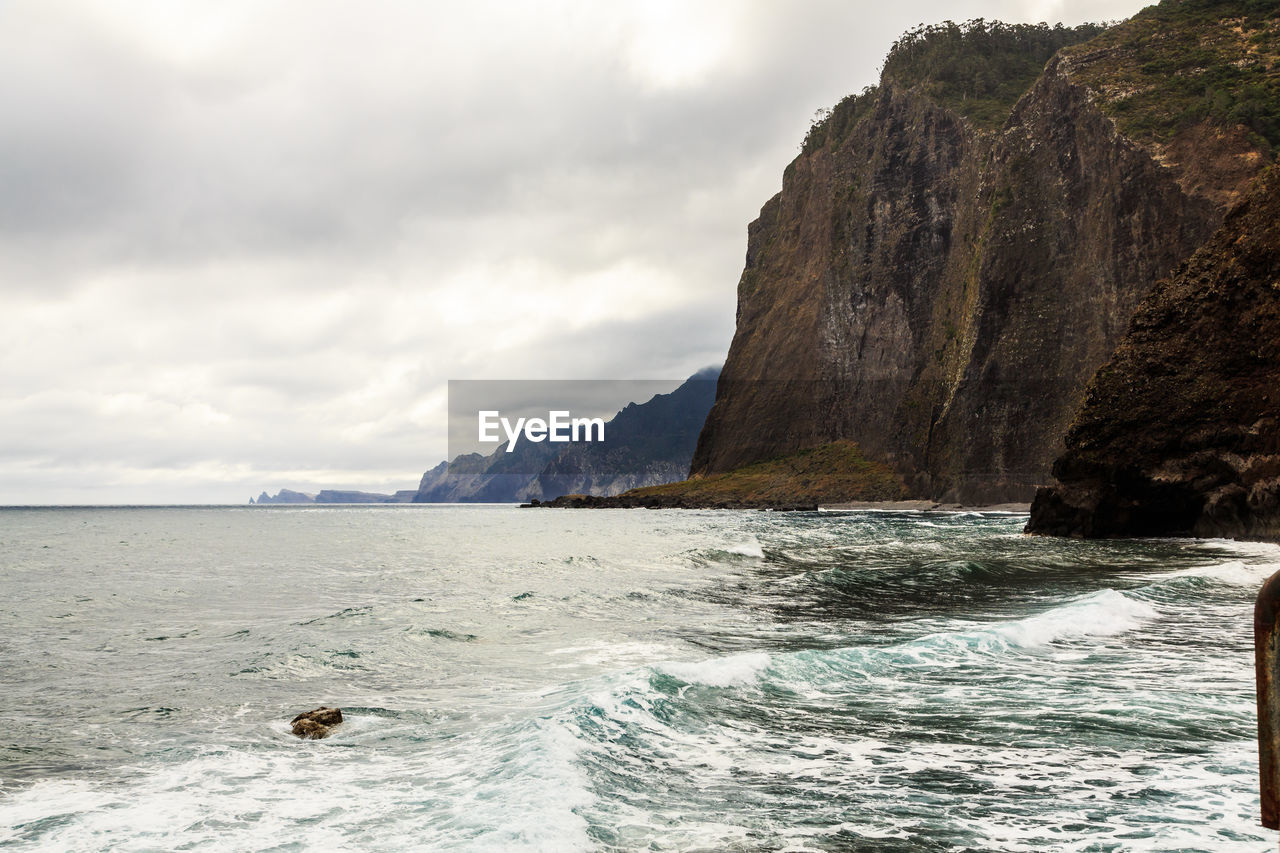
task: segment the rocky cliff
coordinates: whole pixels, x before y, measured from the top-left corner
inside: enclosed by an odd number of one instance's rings
[[[746,264],[738,288],[737,330],[692,465],[694,476],[722,473],[748,463],[838,440],[855,440],[869,457],[891,464],[917,497],[972,503],[1029,500],[1063,447],[1061,438],[1092,374],[1107,360],[1151,285],[1206,241],[1244,186],[1271,158],[1262,108],[1241,93],[1272,78],[1276,38],[1275,10],[1244,2],[1165,2],[1114,28],[1065,29],[977,23],[923,29],[906,35],[889,54],[879,86],[844,101],[811,130],[801,153],[784,173],[783,186],[748,229]]]
[[[1243,203],[1229,214],[1222,229],[1170,278],[1159,283],[1137,310],[1129,331],[1109,363],[1096,375],[1066,438],[1066,451],[1052,466],[1059,485],[1038,491],[1028,528],[1030,532],[1091,537],[1122,535],[1195,535],[1280,540],[1280,170],[1268,169]]]

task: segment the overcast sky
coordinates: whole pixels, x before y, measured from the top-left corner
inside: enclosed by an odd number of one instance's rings
[[[747,224],[779,185],[816,111],[871,83],[891,41],[916,23],[973,18],[1074,23],[1128,17],[1144,4],[1125,0],[933,2],[364,2],[80,2],[5,0],[0,15],[0,503],[243,502],[264,489],[339,487],[386,491],[410,487],[445,454],[445,381],[484,378],[679,378],[722,360],[731,336]]]

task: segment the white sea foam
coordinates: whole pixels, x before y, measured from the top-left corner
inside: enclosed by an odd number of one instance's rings
[[[548,651],[547,655],[565,658],[563,662],[551,665],[557,669],[592,668],[607,667],[617,669],[622,669],[645,665],[650,662],[671,656],[677,650],[673,645],[643,642],[602,642],[594,644],[564,647]]]
[[[412,849],[570,851],[590,849],[586,821],[577,813],[594,799],[576,760],[582,744],[560,726],[542,721],[475,734],[452,742],[427,745],[416,755],[385,755],[345,733],[345,749],[333,741],[291,742],[283,749],[218,749],[171,765],[136,767],[127,783],[107,785],[81,780],[44,781],[0,800],[0,844],[31,845],[28,849],[68,851],[190,849],[216,851],[284,848],[295,844],[306,850],[395,850]]]
[[[1132,599],[1115,590],[1105,589],[1044,612],[1000,625],[993,632],[1017,646],[1027,647],[1044,645],[1057,640],[1094,636],[1103,637],[1117,635],[1136,628],[1158,616],[1156,609],[1149,603]]]
[[[1270,576],[1280,570],[1280,545],[1276,544],[1222,539],[1195,540],[1185,546],[1190,551],[1207,551],[1216,556],[1225,551],[1234,555],[1238,558],[1170,572],[1157,576],[1163,578],[1196,577],[1218,581],[1225,584],[1243,586],[1258,586]]]
[[[841,694],[847,690],[851,678],[890,679],[896,683],[889,690],[902,689],[895,681],[915,671],[947,668],[975,661],[975,655],[1001,655],[1012,649],[1028,649],[1047,646],[1058,641],[1109,637],[1133,630],[1159,617],[1159,611],[1148,602],[1130,598],[1115,590],[1104,589],[1030,616],[1002,622],[970,623],[890,646],[858,645],[837,649],[816,649],[784,654],[743,654],[693,663],[663,664],[658,668],[687,682],[718,686],[749,684],[765,676],[784,682],[787,689],[814,698]]]
[[[0,790],[0,848],[24,851],[314,849],[350,850],[843,849],[850,846],[1027,851],[1264,849],[1265,833],[1257,828],[1248,599],[1243,586],[1185,580],[1161,591],[1157,568],[1238,580],[1280,564],[1280,552],[1251,544],[1158,542],[1130,556],[1129,546],[1090,545],[1129,586],[1155,581],[1156,587],[1065,598],[1108,575],[1087,571],[1060,585],[1061,571],[1047,572],[1044,585],[1009,585],[980,573],[951,574],[946,566],[993,559],[1022,570],[1069,569],[1075,551],[1011,533],[1016,524],[932,516],[929,526],[880,516],[627,515],[575,520],[465,507],[451,510],[464,526],[438,528],[409,512],[309,513],[226,513],[227,523],[252,525],[229,554],[191,539],[192,569],[163,581],[192,590],[210,620],[198,650],[151,642],[131,650],[121,622],[185,623],[194,611],[155,598],[156,573],[173,564],[170,548],[112,572],[111,588],[129,608],[103,611],[95,634],[86,607],[74,632],[46,627],[69,608],[58,585],[34,586],[10,608],[5,643],[16,703],[33,709],[7,721],[17,745],[58,735],[51,762],[107,746],[88,779],[50,765],[54,778]],[[894,599],[879,619],[874,593],[842,608],[824,572],[871,573],[919,572],[921,582],[954,586],[943,600]],[[348,703],[348,722],[328,740],[302,743],[287,734],[279,701],[293,689],[296,701]],[[353,590],[346,568],[385,561],[390,572],[361,574],[358,596],[380,602],[377,617],[300,621],[337,610]],[[415,639],[429,610],[431,625],[475,625],[476,644]],[[175,709],[173,715],[120,715],[119,684]],[[720,543],[756,542],[754,532],[788,563],[761,567],[756,548],[733,554]],[[574,551],[604,555],[586,571],[565,562],[562,524],[574,527]],[[203,510],[188,520],[187,535],[224,530]],[[259,582],[262,550],[281,556],[268,584]],[[55,554],[29,581],[56,577],[66,556]],[[167,532],[188,515],[164,513],[154,530]],[[298,522],[297,541],[281,541],[282,521]],[[667,589],[681,594],[630,597],[618,591]],[[516,608],[507,602],[527,589],[538,593]],[[388,541],[406,542],[402,555],[382,550]],[[46,706],[58,711],[23,729]]]
[[[1230,585],[1253,586],[1258,585],[1280,567],[1273,564],[1249,564],[1244,561],[1235,560],[1204,566],[1199,566],[1168,573],[1161,576],[1165,578],[1196,577],[1214,580]]]
[[[656,669],[688,683],[716,687],[725,687],[753,683],[770,664],[770,656],[763,652],[742,654],[691,662],[670,662],[659,665]]]
[[[1150,603],[1130,598],[1115,590],[1105,589],[1030,616],[1003,622],[989,623],[966,630],[954,630],[926,635],[916,640],[883,649],[852,648],[841,652],[846,657],[853,655],[861,660],[878,661],[877,669],[886,666],[893,668],[899,663],[914,667],[933,667],[953,662],[956,657],[966,660],[973,652],[996,653],[1009,648],[1034,648],[1065,640],[1115,636],[1139,627],[1160,615]]]
[[[1280,544],[1276,543],[1246,541],[1230,539],[1203,539],[1188,543],[1188,547],[1192,548],[1233,551],[1243,556],[1251,557],[1259,561],[1280,565]]]
[[[753,538],[737,542],[726,545],[721,548],[724,552],[754,558],[764,558],[764,553],[761,544]]]

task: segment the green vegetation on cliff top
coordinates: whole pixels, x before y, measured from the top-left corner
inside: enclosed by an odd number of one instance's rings
[[[1113,27],[1090,23],[1074,27],[1003,23],[979,19],[958,24],[950,21],[912,29],[895,42],[884,62],[881,80],[919,91],[985,130],[999,129],[1015,103],[1036,81],[1046,62],[1062,49],[1070,56],[1089,59],[1072,73],[1101,95],[1100,104],[1127,135],[1165,143],[1185,127],[1205,120],[1217,126],[1242,125],[1270,150],[1280,150],[1280,0],[1166,0]],[[873,106],[880,88],[869,87],[820,112],[804,141],[803,153],[842,142]]]
[[[1050,58],[1062,48],[1092,39],[1104,31],[1104,25],[1086,24],[1074,27],[1003,23],[978,19],[961,24],[948,21],[938,25],[916,27],[893,44],[883,66],[882,78],[904,87],[917,88],[940,104],[965,117],[979,127],[996,130],[1004,123],[1017,100],[1031,87]]]
[[[1166,0],[1065,54],[1080,63],[1072,74],[1100,94],[1100,107],[1115,119],[1127,136],[1163,143],[1188,126],[1205,121],[1217,126],[1242,125],[1274,152],[1280,145],[1280,0]]]
[[[1012,24],[978,19],[958,24],[951,21],[911,29],[893,44],[883,66],[881,79],[901,87],[916,89],[943,106],[963,116],[982,129],[995,130],[1003,124],[1012,107],[1040,75],[1046,62],[1061,48],[1091,39],[1105,30],[1101,24],[1085,24],[1072,28],[1039,24]],[[831,109],[820,111],[802,148],[807,154],[819,146],[841,142],[872,106],[880,89],[870,86],[858,94],[848,96]]]
[[[691,502],[710,504],[725,502],[759,503],[830,503],[863,500],[897,500],[906,496],[906,489],[900,478],[886,465],[867,459],[854,442],[839,441],[738,468],[727,473],[632,490],[623,494],[632,497],[679,497]]]

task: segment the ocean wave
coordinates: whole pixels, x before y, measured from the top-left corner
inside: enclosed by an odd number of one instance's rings
[[[297,623],[299,626],[306,626],[324,623],[331,620],[361,619],[371,614],[373,610],[372,605],[364,605],[345,608],[339,611]]]
[[[427,628],[423,629],[412,629],[417,633],[436,638],[460,642],[475,642],[479,637],[475,634],[455,631],[443,628]]]
[[[979,623],[970,628],[932,633],[904,642],[884,646],[862,645],[779,653],[751,652],[695,661],[666,662],[652,667],[652,671],[692,685],[720,688],[749,686],[763,680],[786,689],[799,690],[856,675],[864,677],[923,667],[945,667],[977,662],[979,657],[1019,649],[1033,649],[1064,641],[1115,636],[1138,628],[1160,616],[1153,604],[1129,597],[1114,589],[1104,589],[1039,613],[1001,622]]]
[[[701,548],[686,552],[685,556],[689,558],[696,564],[703,564],[721,562],[741,562],[745,560],[760,560],[766,556],[760,542],[753,537],[748,538],[711,547]]]
[[[1113,589],[1105,589],[1036,615],[1019,619],[992,629],[994,633],[1021,647],[1038,646],[1061,640],[1088,637],[1110,637],[1132,630],[1158,617],[1158,612],[1150,603],[1133,599]]]
[[[1158,610],[1148,602],[1133,599],[1113,589],[1103,589],[1035,614],[1005,621],[979,623],[970,628],[932,633],[904,643],[878,648],[855,647],[820,653],[858,661],[860,665],[873,662],[882,667],[891,667],[899,660],[914,666],[947,665],[974,662],[974,655],[998,654],[1013,649],[1032,649],[1063,641],[1115,636],[1137,628],[1158,617]]]
[[[1225,551],[1236,553],[1251,558],[1256,561],[1280,566],[1280,543],[1258,542],[1245,540],[1225,539],[1201,539],[1187,544],[1190,549],[1207,550],[1218,552]]]
[[[1167,573],[1158,576],[1162,579],[1191,578],[1204,579],[1230,585],[1255,587],[1260,585],[1268,577],[1280,568],[1280,564],[1250,564],[1240,560],[1233,560],[1206,566],[1199,566]]]
[[[599,556],[598,565],[566,566],[561,530],[542,516],[486,509],[500,524],[488,539],[469,530],[437,547],[429,523],[407,513],[393,514],[410,544],[385,575],[352,583],[346,566],[365,565],[384,532],[318,565],[310,552],[263,588],[280,598],[251,599],[260,572],[222,578],[218,551],[190,577],[208,619],[158,596],[150,571],[139,572],[128,608],[106,610],[96,631],[79,605],[80,624],[29,619],[31,639],[7,633],[17,714],[9,721],[12,766],[44,768],[0,779],[0,848],[7,850],[309,849],[586,850],[936,850],[1261,849],[1266,839],[1257,824],[1249,584],[1279,562],[1280,551],[1238,543],[1084,542],[1022,537],[1020,520],[878,515],[644,514],[585,519],[572,547]],[[324,741],[300,742],[287,731],[291,714],[320,703],[342,705],[347,722]],[[26,597],[21,605],[50,618],[74,606],[56,590]],[[202,654],[183,655],[183,641],[142,642],[199,624]]]
[[[731,544],[722,549],[725,553],[734,554],[753,558],[762,559],[765,555],[761,544],[754,539]]]
[[[1203,756],[1186,757],[1177,768],[1148,751],[1149,738],[1184,738],[1196,725],[1217,730],[1230,719],[1215,702],[1179,708],[1183,721],[1171,726],[1164,694],[1136,689],[1117,699],[1115,672],[1094,674],[1090,643],[1141,628],[1162,615],[1157,606],[1106,588],[1017,619],[961,625],[899,643],[781,652],[754,652],[663,664],[603,678],[584,691],[562,723],[584,745],[579,759],[597,785],[598,797],[584,812],[611,850],[645,848],[656,838],[676,849],[735,849],[745,844],[740,822],[764,790],[775,807],[784,800],[812,811],[830,801],[824,829],[795,830],[796,849],[823,849],[859,838],[900,839],[884,849],[909,849],[939,825],[911,804],[921,789],[1015,811],[1003,820],[967,816],[947,828],[954,849],[1087,849],[1100,838],[1120,841],[1151,817],[1120,798],[1172,802],[1162,791],[1214,791],[1199,817],[1221,814],[1238,796],[1217,769],[1206,769]],[[1057,826],[1072,810],[1092,808],[1116,815],[1123,829],[1053,844]],[[1144,838],[1186,841],[1195,834],[1184,826],[1156,824]],[[1051,744],[1079,736],[1085,730],[1106,746],[1083,753]],[[1249,746],[1230,735],[1220,746],[1223,762],[1237,763]],[[1034,687],[1038,682],[1057,699],[1048,714]],[[696,812],[681,808],[692,798],[706,806]],[[918,731],[917,739],[902,739],[903,726]],[[1061,650],[1082,654],[1064,661]],[[1060,694],[1068,681],[1078,686]]]
[[[747,684],[755,680],[770,664],[770,654],[757,652],[691,662],[671,662],[658,665],[657,670],[689,684],[698,684],[714,687],[724,687]]]
[[[193,849],[219,851],[258,849],[445,849],[465,851],[574,851],[591,849],[587,821],[578,814],[595,799],[577,760],[582,746],[567,729],[538,720],[504,725],[448,741],[428,743],[413,753],[386,754],[376,736],[377,717],[354,714],[331,739],[301,742],[284,732],[277,720],[269,725],[275,745],[209,746],[183,761],[134,767],[126,783],[101,783],[80,779],[43,781],[0,800],[0,846],[81,853],[106,849]]]

